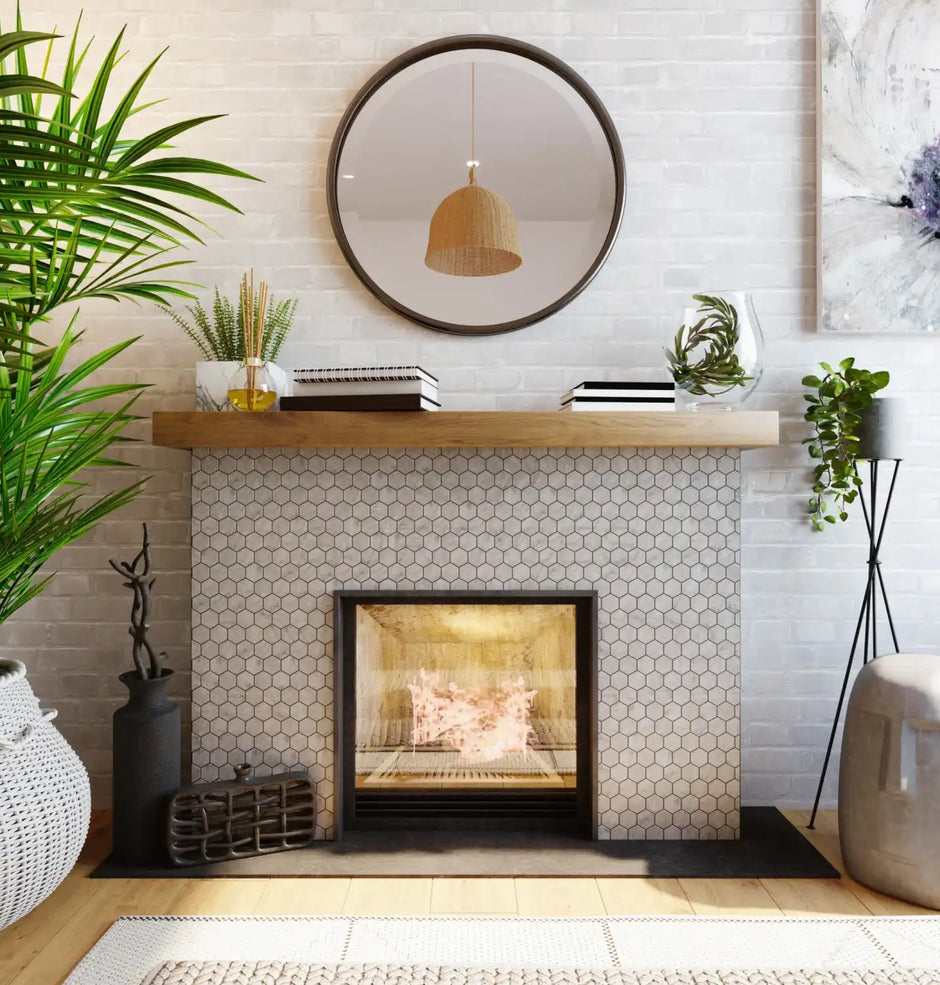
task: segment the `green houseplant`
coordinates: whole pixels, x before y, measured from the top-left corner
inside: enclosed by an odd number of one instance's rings
[[[241,362],[245,359],[245,330],[242,306],[221,295],[220,288],[215,286],[211,312],[197,299],[185,307],[190,319],[168,308],[164,309],[171,318],[196,345],[206,360],[224,362],[230,361]],[[275,362],[292,324],[297,305],[297,299],[285,299],[277,302],[272,294],[267,301],[261,357],[266,362]],[[256,322],[258,319],[258,298],[254,304]]]
[[[808,505],[812,523],[819,530],[848,518],[847,507],[857,498],[861,480],[857,473],[858,443],[857,431],[867,409],[872,405],[874,394],[886,387],[891,380],[887,371],[872,372],[856,367],[854,357],[841,360],[837,369],[825,362],[819,363],[825,375],[807,375],[801,382],[813,392],[803,396],[807,404],[804,417],[813,427],[813,435],[803,440],[814,463],[812,493]]]
[[[763,338],[750,295],[743,292],[732,292],[726,295],[695,294],[692,298],[698,307],[685,309],[682,326],[669,338],[665,351],[667,366],[684,405],[692,410],[704,407],[732,409],[746,398],[756,386],[762,373]]]
[[[229,409],[229,384],[233,376],[246,359],[245,342],[245,310],[239,299],[234,302],[222,294],[216,285],[210,311],[198,299],[185,306],[188,316],[168,308],[163,310],[198,348],[205,360],[196,363],[196,402],[198,410],[215,411]],[[273,378],[278,392],[282,394],[289,392],[290,380],[288,374],[274,364],[292,325],[297,305],[297,299],[275,300],[272,294],[265,305],[264,317],[260,317],[258,296],[254,299],[253,323],[263,325],[260,358]]]
[[[166,302],[173,296],[191,296],[170,274],[182,261],[167,255],[188,241],[199,240],[198,221],[180,205],[188,199],[235,209],[226,199],[181,176],[249,176],[219,163],[166,153],[171,141],[214,117],[191,118],[133,138],[128,132],[143,109],[142,91],[159,58],[152,60],[124,93],[113,93],[113,72],[122,55],[122,31],[92,75],[84,96],[77,95],[80,70],[89,60],[89,46],[79,43],[79,26],[68,43],[60,81],[31,73],[25,49],[34,44],[55,45],[54,34],[24,31],[18,12],[16,30],[0,36],[0,625],[41,591],[50,578],[40,570],[58,550],[85,534],[106,515],[131,500],[141,488],[140,480],[103,495],[93,491],[84,470],[125,465],[110,450],[124,438],[141,386],[133,383],[97,383],[90,378],[131,345],[133,338],[81,358],[76,351],[82,338],[76,304],[88,298]],[[20,662],[0,662],[0,814],[20,820],[0,827],[0,927],[18,918],[47,896],[71,868],[88,828],[88,779],[75,755],[39,708]],[[49,319],[68,305],[67,325],[56,342]]]

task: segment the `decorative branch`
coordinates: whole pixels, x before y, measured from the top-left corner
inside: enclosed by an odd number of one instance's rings
[[[110,566],[125,579],[124,586],[131,589],[133,594],[129,633],[133,641],[132,655],[135,666],[140,677],[145,680],[162,676],[164,663],[167,656],[166,652],[156,652],[147,637],[150,628],[151,592],[156,579],[151,577],[152,565],[150,549],[151,545],[148,524],[143,523],[143,547],[132,562],[109,560]],[[142,657],[145,650],[148,662]]]

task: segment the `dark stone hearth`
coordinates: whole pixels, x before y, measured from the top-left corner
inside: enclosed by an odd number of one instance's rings
[[[839,873],[775,807],[743,807],[740,840],[636,840],[588,842],[566,835],[511,832],[348,832],[341,842],[316,842],[304,850],[261,857],[181,869],[121,867],[109,858],[92,875],[98,878],[321,876],[337,877],[360,876],[538,876],[605,877],[628,876],[708,878],[839,878]]]

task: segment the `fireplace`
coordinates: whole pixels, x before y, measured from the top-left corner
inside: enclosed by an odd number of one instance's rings
[[[555,830],[596,838],[596,593],[582,591],[341,591],[334,593],[336,704],[335,757],[340,829],[437,828]]]
[[[597,591],[597,832],[600,839],[731,839],[739,828],[739,455],[725,449],[476,449],[384,450],[356,448],[327,450],[197,449],[193,457],[193,768],[195,780],[230,778],[232,767],[247,760],[263,770],[306,769],[317,784],[317,838],[336,838],[339,820],[337,691],[334,607],[335,590]]]

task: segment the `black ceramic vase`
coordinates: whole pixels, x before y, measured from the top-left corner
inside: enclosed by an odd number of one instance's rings
[[[166,696],[166,689],[173,672],[165,670],[159,678],[143,679],[134,671],[121,674],[120,679],[129,691],[129,701],[113,715],[113,858],[118,863],[137,866],[167,864],[166,831],[167,808],[173,795],[180,787],[181,728],[179,707]]]

